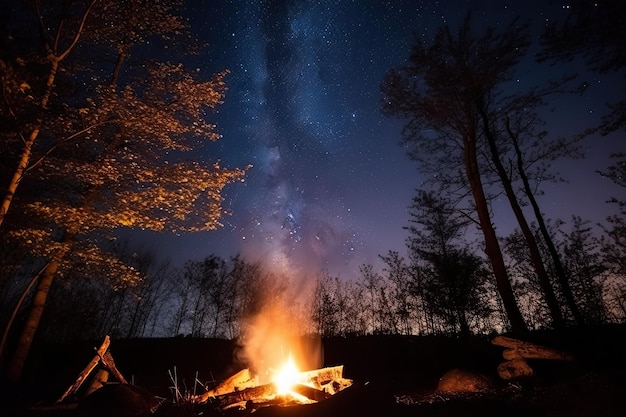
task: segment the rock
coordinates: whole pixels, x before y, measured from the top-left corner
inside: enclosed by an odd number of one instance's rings
[[[498,365],[497,370],[499,376],[504,380],[513,380],[526,378],[534,376],[534,371],[527,363],[524,359],[520,358],[514,358]]]
[[[493,381],[486,375],[471,371],[459,369],[453,369],[442,376],[439,381],[437,388],[438,391],[450,393],[455,393],[478,392],[495,388],[494,387]]]
[[[127,384],[110,384],[103,386],[81,400],[77,408],[78,416],[83,417],[142,417],[150,415],[154,409],[158,407],[160,401],[145,389],[135,386]]]

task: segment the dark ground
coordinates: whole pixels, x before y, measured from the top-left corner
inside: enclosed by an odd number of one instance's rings
[[[433,337],[374,336],[324,339],[324,366],[344,364],[344,376],[354,380],[354,385],[322,402],[305,406],[261,408],[252,414],[257,417],[286,416],[435,416],[580,417],[585,416],[626,417],[626,326],[612,326],[602,328],[572,329],[560,334],[552,332],[536,332],[527,337],[526,341],[569,352],[576,358],[574,362],[528,360],[536,375],[528,380],[505,382],[497,377],[496,368],[501,361],[503,348],[491,345],[489,337],[477,337],[467,340]],[[144,388],[148,393],[166,399],[155,416],[243,416],[251,413],[242,411],[218,412],[210,405],[176,406],[172,404],[174,384],[169,374],[176,374],[177,385],[182,392],[193,393],[195,378],[204,383],[219,382],[244,366],[236,360],[236,346],[230,341],[204,339],[174,338],[168,339],[113,340],[110,348],[118,369],[133,385]],[[36,349],[31,356],[25,382],[19,387],[5,383],[1,395],[0,416],[81,417],[101,416],[122,417],[133,408],[114,404],[111,399],[85,401],[77,410],[48,407],[74,382],[79,373],[94,355],[94,350],[102,341],[64,346],[47,346]],[[490,376],[494,382],[493,388],[475,393],[452,394],[435,391],[441,375],[454,368],[459,368]],[[203,387],[197,384],[195,393],[202,393]]]

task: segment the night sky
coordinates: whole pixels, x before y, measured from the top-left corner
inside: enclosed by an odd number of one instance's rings
[[[212,117],[224,138],[208,147],[201,158],[208,162],[218,158],[228,167],[253,165],[244,184],[230,184],[225,191],[225,206],[233,214],[222,219],[224,227],[216,231],[175,237],[151,236],[154,247],[176,264],[214,254],[226,257],[239,253],[250,260],[263,260],[269,268],[292,275],[305,275],[325,269],[346,279],[356,275],[361,264],[377,264],[377,255],[392,250],[404,251],[406,233],[402,228],[408,224],[407,208],[424,179],[399,143],[402,121],[383,117],[380,110],[380,84],[387,70],[404,64],[415,37],[431,37],[442,23],[455,27],[471,8],[475,25],[505,25],[518,14],[532,18],[536,29],[548,19],[562,18],[567,13],[566,2],[536,1],[514,2],[488,1],[240,1],[192,2],[191,28],[208,46],[205,52],[186,65],[196,65],[206,76],[226,68],[232,72],[226,79],[229,89],[224,103]],[[599,222],[612,210],[603,201],[621,191],[593,171],[605,168],[608,153],[618,150],[626,151],[623,132],[605,137],[596,136],[583,142],[588,154],[584,161],[563,160],[555,166],[570,184],[546,184],[540,202],[549,217],[567,219],[573,214]],[[554,103],[557,109],[546,116],[550,133],[557,135],[571,134],[596,122],[605,109],[604,104],[626,91],[623,77],[589,75],[590,89],[585,97],[570,97]],[[572,72],[572,64],[558,69],[530,62],[520,66],[519,83],[531,85],[555,73]],[[506,218],[508,207],[494,204],[496,216]],[[497,223],[500,236],[508,232],[505,222]]]

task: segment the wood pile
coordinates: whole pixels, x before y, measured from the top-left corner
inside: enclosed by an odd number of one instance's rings
[[[330,367],[298,373],[297,382],[291,386],[288,392],[281,393],[276,383],[272,382],[264,384],[258,384],[258,378],[252,376],[249,369],[243,369],[225,380],[214,388],[197,397],[193,400],[198,403],[212,403],[222,410],[235,408],[240,409],[253,409],[273,405],[289,406],[319,402],[328,398],[340,391],[352,385],[352,380],[343,377],[343,365]]]
[[[112,356],[109,350],[110,341],[108,334],[101,345],[96,351],[95,355],[83,370],[79,374],[76,380],[61,396],[56,402],[58,405],[69,397],[77,393],[80,388],[92,373],[96,370],[89,386],[85,394],[87,395],[102,387],[104,384],[108,383],[109,375],[113,375],[117,379],[119,383],[126,384],[128,383],[116,366]]]
[[[498,365],[497,371],[499,376],[505,380],[512,380],[530,377],[534,375],[534,371],[527,362],[527,359],[538,359],[568,361],[573,361],[574,357],[565,352],[555,349],[534,344],[503,336],[497,336],[491,342],[492,344],[506,348],[503,352],[503,357],[506,361]]]

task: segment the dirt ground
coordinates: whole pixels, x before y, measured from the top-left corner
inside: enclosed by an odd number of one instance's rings
[[[318,404],[287,407],[273,406],[250,410],[219,411],[213,404],[173,404],[173,376],[180,390],[199,393],[207,386],[220,381],[245,366],[237,360],[237,345],[231,341],[181,338],[165,339],[113,340],[110,348],[118,368],[132,384],[152,399],[156,396],[161,404],[152,415],[159,417],[198,416],[243,416],[252,414],[258,417],[285,416],[446,416],[579,417],[585,416],[626,417],[626,353],[625,325],[599,328],[573,329],[563,333],[535,332],[525,340],[571,353],[575,359],[571,362],[528,360],[536,375],[523,380],[502,381],[495,370],[502,359],[503,348],[490,344],[491,337],[475,337],[469,340],[440,337],[375,336],[335,338],[323,341],[324,366],[344,365],[344,376],[354,381],[353,386]],[[51,407],[93,356],[93,349],[99,342],[40,347],[32,354],[26,380],[20,387],[4,383],[0,412],[2,416],[47,417],[150,416],[140,397],[104,397],[98,400],[71,401],[64,408]],[[439,379],[451,369],[461,369],[488,377],[494,384],[477,392],[444,393],[436,389]]]

